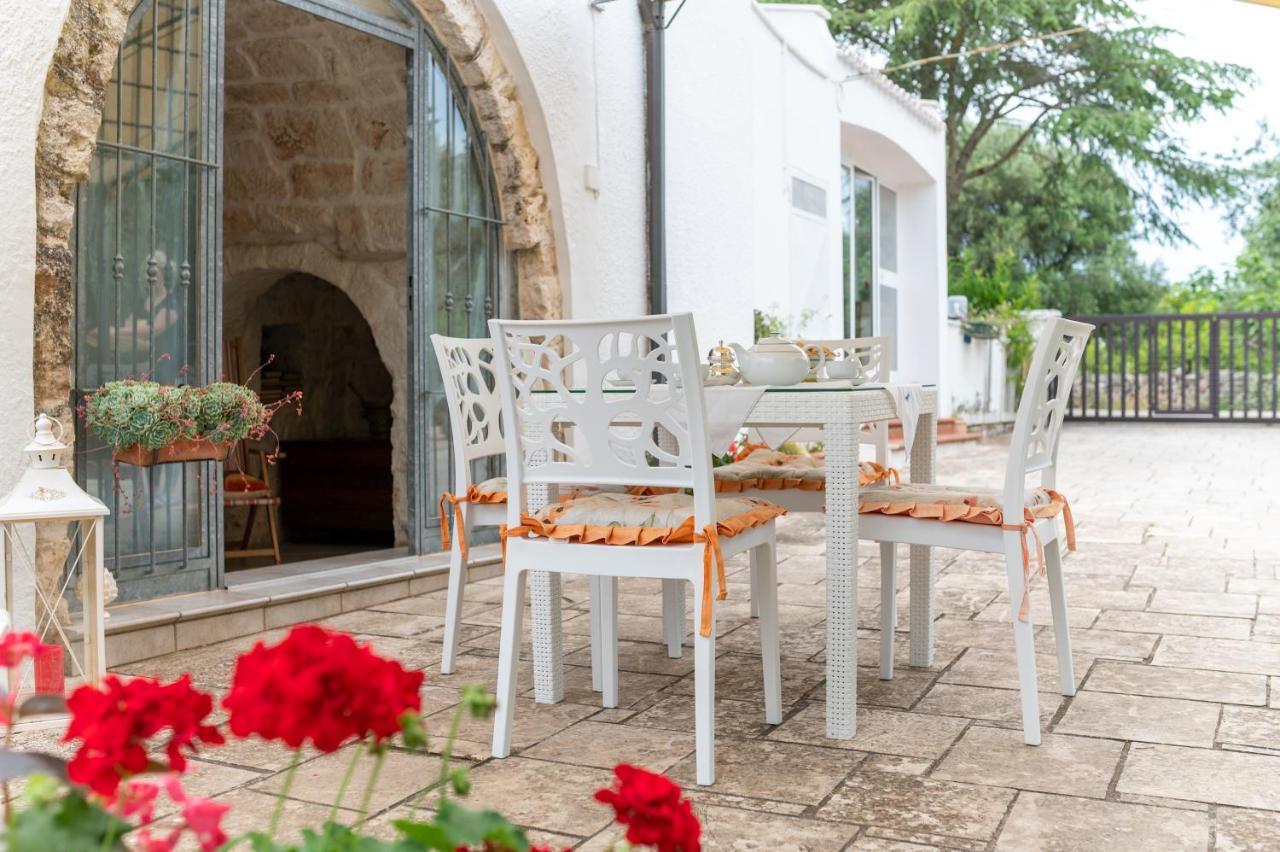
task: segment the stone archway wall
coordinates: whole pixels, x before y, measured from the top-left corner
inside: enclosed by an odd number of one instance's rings
[[[36,160],[37,214],[37,249],[35,305],[34,395],[36,408],[68,419],[73,376],[74,262],[70,245],[76,185],[88,177],[91,157],[101,121],[105,95],[131,10],[138,0],[72,0],[46,81],[44,106],[38,132]],[[523,318],[549,318],[561,315],[562,293],[557,274],[551,219],[539,172],[538,158],[525,123],[516,88],[474,0],[411,0],[457,67],[489,145],[504,222],[505,245],[514,255],[519,309]]]

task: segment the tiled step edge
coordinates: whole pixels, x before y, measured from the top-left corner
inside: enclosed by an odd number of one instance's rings
[[[109,608],[106,626],[108,668],[365,608],[390,601],[446,589],[448,580],[447,554],[430,554],[419,557],[408,556],[297,576],[236,585],[230,589]],[[498,545],[472,548],[469,580],[476,581],[498,575],[501,569]]]

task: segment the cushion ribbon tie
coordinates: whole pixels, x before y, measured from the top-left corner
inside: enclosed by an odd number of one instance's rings
[[[703,557],[703,590],[699,634],[704,637],[711,636],[712,608],[712,563],[715,562],[718,591],[714,597],[718,600],[724,600],[727,596],[727,585],[724,559],[716,523],[705,526],[703,532],[694,539],[705,542]]]
[[[460,497],[445,491],[440,498],[439,507],[441,520],[440,525],[442,549],[446,550],[450,549],[451,545],[449,530],[449,524],[446,518],[446,504],[452,504],[454,524],[463,564],[467,564],[469,560],[465,528],[461,512],[459,508],[460,504],[468,501],[469,497],[465,495]]]
[[[507,552],[507,542],[510,537],[522,537],[530,533],[535,533],[538,531],[533,527],[526,524],[522,524],[518,526],[509,528],[506,524],[499,524],[498,528],[501,547],[501,555],[503,572],[505,573]]]
[[[1019,532],[1020,536],[1022,563],[1024,578],[1024,589],[1018,616],[1020,621],[1027,622],[1030,614],[1030,602],[1029,593],[1033,575],[1030,566],[1029,544],[1027,540],[1028,532],[1035,539],[1037,563],[1038,567],[1036,576],[1044,576],[1046,572],[1046,566],[1043,545],[1035,525],[1035,519],[1028,510],[1024,522],[1018,525],[1008,524],[1001,524],[1001,530]]]
[[[1045,489],[1052,501],[1061,501],[1062,507],[1062,514],[1064,523],[1066,543],[1069,551],[1076,551],[1076,536],[1073,516],[1069,503],[1064,495],[1052,489]]]

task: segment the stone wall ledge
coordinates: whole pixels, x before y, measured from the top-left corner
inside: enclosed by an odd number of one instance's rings
[[[367,607],[371,595],[384,602],[446,589],[448,578],[448,552],[409,557],[402,548],[285,566],[275,566],[230,573],[229,588],[109,607],[106,626],[108,665],[114,667],[189,648],[198,647]],[[469,578],[473,582],[500,574],[500,548],[495,544],[473,547]],[[284,571],[294,572],[288,576],[279,576]]]

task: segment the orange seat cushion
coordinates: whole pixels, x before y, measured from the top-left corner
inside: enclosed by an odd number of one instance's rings
[[[238,472],[227,473],[224,479],[224,491],[231,493],[249,493],[269,490],[266,482],[262,479]]]

